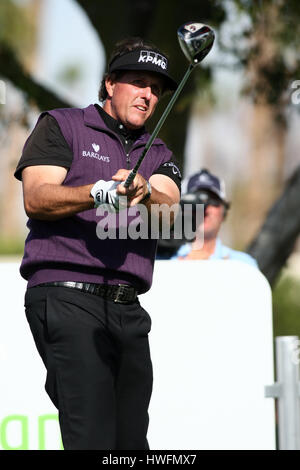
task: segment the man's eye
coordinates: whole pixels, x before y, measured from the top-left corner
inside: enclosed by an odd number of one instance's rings
[[[154,95],[159,97],[161,93],[161,91],[159,87],[155,85],[151,87],[151,90]]]
[[[146,85],[148,84],[144,81],[140,79],[137,79],[132,81],[132,84],[137,87],[141,88],[145,88],[148,86],[152,87],[151,88],[151,93],[156,96],[159,97],[160,97],[161,93],[161,90],[159,86],[157,85]]]
[[[141,80],[134,80],[133,83],[135,86],[141,87],[145,86],[144,82]]]

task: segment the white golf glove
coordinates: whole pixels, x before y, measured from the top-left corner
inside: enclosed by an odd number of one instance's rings
[[[121,196],[118,194],[116,189],[120,182],[99,180],[94,185],[91,190],[91,194],[94,199],[95,204],[95,208],[101,206],[110,212],[118,212],[122,209],[127,208],[127,196]]]

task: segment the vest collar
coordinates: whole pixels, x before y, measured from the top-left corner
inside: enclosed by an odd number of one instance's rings
[[[84,124],[87,126],[102,129],[108,130],[108,128],[105,124],[102,118],[96,108],[93,104],[92,104],[87,107],[83,109],[84,120]]]
[[[91,127],[113,133],[115,135],[117,134],[114,132],[106,125],[97,109],[93,103],[87,107],[83,109],[84,120],[84,124],[89,127]],[[148,140],[150,136],[148,132],[145,132],[139,137],[137,142],[141,144],[145,144]],[[164,145],[163,141],[157,137],[152,144],[157,145]]]

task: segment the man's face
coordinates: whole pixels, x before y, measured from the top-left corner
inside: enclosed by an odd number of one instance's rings
[[[161,77],[153,72],[133,71],[126,71],[121,77],[114,81],[109,78],[106,82],[108,97],[104,105],[104,110],[115,119],[121,121],[128,129],[137,129],[143,126],[153,113],[163,90],[163,81]]]
[[[217,197],[212,194],[204,192],[209,195],[206,207],[203,222],[199,225],[198,230],[199,234],[204,234],[204,239],[209,240],[213,239],[217,237],[221,227],[223,220],[224,220],[225,208],[223,204]]]
[[[205,239],[209,239],[216,238],[221,227],[221,225],[224,219],[224,208],[223,204],[216,206],[208,204],[205,212],[203,225],[202,230],[204,227],[204,235]]]

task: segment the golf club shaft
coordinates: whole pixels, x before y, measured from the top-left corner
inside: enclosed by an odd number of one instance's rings
[[[128,176],[124,184],[125,187],[128,188],[134,179],[136,175],[141,164],[149,150],[153,142],[160,130],[163,124],[180,93],[186,82],[194,67],[194,64],[190,64],[185,74],[173,95],[160,119],[157,124],[146,145],[143,151],[136,164]]]

